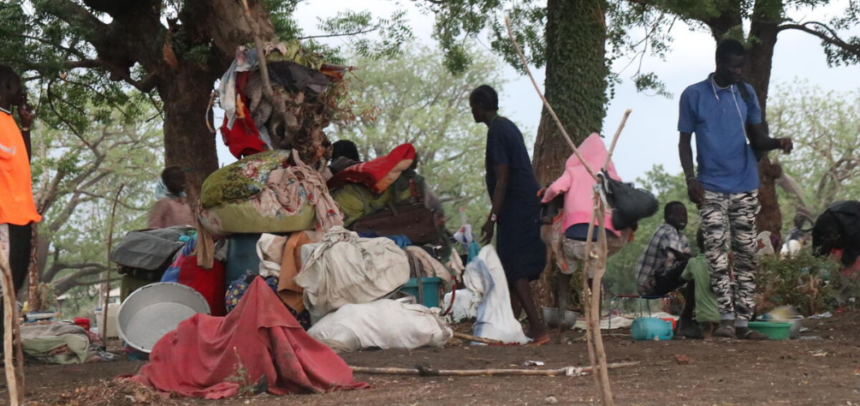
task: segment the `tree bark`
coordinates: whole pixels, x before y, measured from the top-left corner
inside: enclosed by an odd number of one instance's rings
[[[755,90],[762,112],[762,119],[765,120],[773,56],[779,32],[779,19],[783,7],[780,0],[760,0],[755,3],[750,32],[750,37],[756,39],[748,51],[746,71],[746,80]],[[772,162],[766,154],[758,164],[760,183],[759,191],[760,211],[757,217],[757,232],[770,231],[772,236],[781,237],[782,215],[780,210],[776,188],[776,181],[783,174],[780,164]]]
[[[779,32],[780,17],[784,7],[781,0],[757,0],[753,8],[749,37],[754,40],[747,53],[747,60],[744,80],[754,88],[762,110],[762,118],[765,119],[773,55]],[[782,218],[776,190],[776,181],[782,174],[781,166],[764,156],[757,166],[761,183],[758,190],[761,210],[757,216],[757,231],[770,231],[773,236],[780,237]],[[717,42],[721,41],[729,30],[742,24],[741,11],[741,2],[721,10],[719,17],[706,22]]]
[[[603,0],[570,1],[566,0],[549,0],[547,4],[546,47],[546,64],[545,95],[575,143],[580,144],[591,132],[600,132],[606,112],[608,67],[605,60],[605,43],[606,39],[605,4]],[[533,164],[538,181],[543,185],[553,181],[563,172],[565,161],[573,153],[545,107],[539,125],[534,150]],[[552,306],[554,302],[554,274],[558,271],[549,266],[535,286],[537,299],[541,305]]]
[[[164,73],[158,87],[159,94],[164,104],[164,140],[166,165],[175,165],[186,171],[187,179],[186,192],[190,202],[195,202],[199,196],[203,181],[213,172],[218,169],[218,160],[216,150],[216,135],[210,132],[204,120],[211,90],[214,82],[220,74],[213,69],[206,69],[195,63],[184,62],[168,73]]]

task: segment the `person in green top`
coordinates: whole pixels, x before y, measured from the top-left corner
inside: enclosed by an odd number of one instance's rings
[[[689,259],[686,267],[681,276],[682,279],[694,284],[695,290],[695,319],[702,328],[702,338],[710,338],[715,327],[721,320],[716,296],[711,286],[711,281],[708,268],[708,260],[704,253],[704,236],[701,228],[698,228],[697,235],[698,255]]]

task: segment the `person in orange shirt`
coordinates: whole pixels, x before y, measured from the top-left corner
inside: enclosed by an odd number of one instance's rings
[[[36,209],[32,193],[30,162],[31,145],[30,140],[30,129],[34,116],[27,104],[26,96],[18,74],[8,66],[0,65],[0,244],[4,258],[10,266],[15,291],[20,290],[26,278],[31,252],[31,228],[33,224],[39,222],[41,218]],[[21,125],[19,129],[11,113],[13,107],[17,107]],[[0,325],[0,336],[2,336],[2,325]]]

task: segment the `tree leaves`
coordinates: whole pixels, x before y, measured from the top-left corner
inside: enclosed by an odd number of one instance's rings
[[[469,110],[468,97],[473,88],[485,83],[501,90],[502,83],[498,60],[483,52],[473,51],[467,55],[473,62],[467,70],[456,76],[444,68],[444,62],[437,49],[408,44],[403,55],[395,59],[377,60],[370,58],[359,58],[356,64],[363,69],[356,71],[356,78],[350,82],[350,98],[354,101],[356,110],[374,110],[372,117],[360,116],[352,123],[339,125],[335,133],[339,139],[349,139],[356,143],[363,158],[367,160],[386,154],[397,145],[408,142],[415,146],[420,157],[419,172],[445,203],[447,217],[456,219],[459,207],[466,207],[473,223],[486,216],[488,204],[484,182],[484,153],[487,128],[474,122]]]

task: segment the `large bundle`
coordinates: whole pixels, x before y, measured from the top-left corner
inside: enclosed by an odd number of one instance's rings
[[[342,228],[336,227],[326,234],[307,260],[300,274],[295,278],[295,282],[304,289],[304,302],[312,317],[318,319],[347,304],[357,304],[368,303],[379,299],[400,287],[408,281],[410,269],[406,253],[392,241],[385,238],[364,239]]]
[[[290,165],[291,151],[276,150],[259,153],[236,162],[220,169],[208,177],[202,186],[200,221],[205,228],[216,235],[225,235],[233,233],[278,233],[314,229],[315,212],[306,195],[299,194],[301,201],[296,203],[296,210],[289,212],[276,201],[271,199],[272,192],[267,186],[272,172]]]
[[[236,59],[222,78],[219,91],[221,105],[226,113],[221,131],[225,143],[237,158],[246,157],[262,151],[276,149],[297,149],[303,162],[314,165],[329,154],[330,144],[323,130],[340,111],[338,100],[345,91],[345,84],[341,80],[347,68],[324,64],[320,56],[302,49],[297,41],[275,44],[267,43],[265,49],[267,64],[271,85],[271,93],[267,92],[259,67],[257,51],[241,47],[237,50]]]

